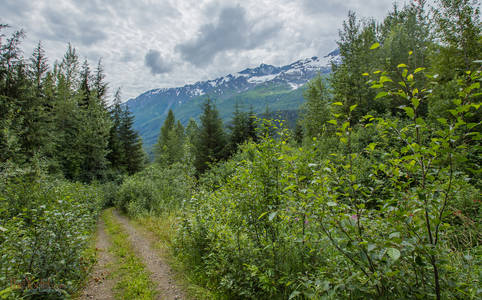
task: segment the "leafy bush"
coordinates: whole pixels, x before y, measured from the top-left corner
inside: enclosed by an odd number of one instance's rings
[[[17,295],[27,298],[63,298],[77,290],[84,279],[93,261],[86,257],[85,252],[89,245],[91,235],[94,229],[97,216],[103,195],[98,187],[69,182],[43,177],[23,175],[10,178],[3,177],[0,186],[0,227],[1,231],[0,240],[1,245],[0,266],[0,290],[10,289]]]
[[[180,208],[185,200],[190,198],[193,185],[193,180],[190,175],[191,169],[180,164],[175,164],[167,168],[161,168],[157,165],[153,165],[138,173],[126,179],[122,184],[116,194],[117,198],[114,204],[132,216],[138,216],[148,214],[160,215],[165,212],[173,211]]]

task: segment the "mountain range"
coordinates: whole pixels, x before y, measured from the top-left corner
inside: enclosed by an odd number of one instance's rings
[[[268,111],[297,110],[303,102],[303,86],[310,80],[319,74],[323,75],[331,72],[331,63],[341,62],[338,49],[322,57],[313,57],[300,60],[285,66],[278,67],[266,64],[262,64],[254,68],[248,68],[237,73],[228,75],[211,80],[201,81],[181,87],[153,89],[145,92],[133,99],[128,100],[126,104],[135,117],[134,128],[140,133],[147,151],[156,143],[160,129],[169,110],[172,109],[176,118],[184,124],[191,118],[198,119],[202,111],[201,104],[208,97],[214,100],[221,117],[225,122],[230,120],[236,104],[243,110],[252,109],[256,114]]]

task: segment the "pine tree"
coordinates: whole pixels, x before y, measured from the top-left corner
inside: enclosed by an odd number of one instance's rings
[[[208,169],[210,164],[214,163],[226,157],[226,139],[223,127],[222,121],[215,106],[208,97],[203,106],[203,112],[200,118],[201,124],[199,138],[196,145],[196,156],[194,164],[198,174],[202,174]]]
[[[229,137],[229,153],[231,154],[236,152],[239,145],[247,141],[251,140],[257,142],[256,127],[255,121],[256,117],[253,112],[252,106],[250,112],[246,112],[240,111],[238,104],[236,104],[232,122],[231,127],[231,133]]]
[[[239,106],[236,102],[232,123],[230,127],[231,131],[229,143],[229,151],[231,154],[237,151],[239,145],[245,142],[248,138],[247,133],[248,135],[248,125],[249,117],[247,113],[239,110]]]
[[[142,141],[139,136],[137,132],[132,128],[133,126],[134,118],[131,114],[127,106],[126,106],[122,114],[120,126],[119,130],[119,134],[120,140],[124,150],[124,161],[123,163],[128,174],[133,174],[143,169],[145,158],[145,154],[142,145]]]
[[[90,68],[88,64],[87,60],[84,60],[80,74],[80,79],[81,81],[80,86],[80,90],[83,94],[83,96],[80,100],[79,106],[80,106],[85,109],[89,107],[91,100],[91,86],[90,88],[91,82],[90,84],[91,79]]]
[[[24,161],[25,157],[20,154],[20,146],[19,136],[23,133],[22,118],[17,112],[21,106],[21,98],[24,85],[25,69],[21,56],[21,51],[19,45],[24,36],[24,31],[17,31],[10,36],[4,45],[2,40],[3,34],[0,35],[0,130],[0,163],[10,162],[18,164]],[[0,25],[0,30],[7,28],[7,25]]]
[[[106,109],[107,107],[107,103],[106,99],[108,86],[105,80],[104,67],[101,59],[99,59],[95,72],[95,74],[93,84],[93,90],[96,97],[96,98],[100,99]]]
[[[107,154],[107,158],[110,164],[110,167],[119,172],[125,171],[124,160],[125,160],[124,155],[125,155],[124,150],[120,138],[120,130],[123,112],[121,106],[121,93],[120,88],[116,91],[114,98],[114,102],[111,108],[110,113],[112,124],[109,135],[109,140],[108,145],[109,153]]]

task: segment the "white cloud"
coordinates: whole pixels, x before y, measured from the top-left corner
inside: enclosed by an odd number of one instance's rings
[[[0,21],[25,30],[27,35],[24,45],[25,55],[29,56],[38,40],[42,41],[51,63],[62,57],[68,42],[72,42],[80,54],[86,57],[94,67],[101,55],[112,92],[121,85],[126,99],[153,88],[178,86],[219,76],[264,63],[279,65],[286,64],[301,58],[324,55],[335,48],[339,30],[350,9],[363,17],[373,16],[379,19],[392,7],[392,0],[290,0],[165,0],[161,1],[147,0],[85,0],[81,1],[71,0],[3,0]]]

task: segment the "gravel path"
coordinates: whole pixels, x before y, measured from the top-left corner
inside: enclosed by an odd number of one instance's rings
[[[125,231],[129,236],[129,240],[134,248],[135,253],[141,258],[147,269],[151,274],[151,280],[156,284],[160,295],[158,299],[186,299],[185,295],[179,287],[175,283],[171,269],[159,256],[157,252],[154,248],[154,244],[156,240],[153,234],[145,230],[141,230],[133,226],[126,217],[121,215],[116,211],[114,211],[114,215]]]
[[[110,240],[105,231],[105,225],[102,219],[100,217],[97,226],[96,251],[98,251],[98,260],[96,265],[94,266],[91,277],[83,294],[80,298],[82,300],[92,299],[101,300],[109,300],[114,299],[112,289],[115,283],[112,278],[109,278],[110,271],[108,265],[114,262],[112,255],[110,254],[108,250],[111,245]]]

